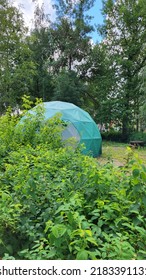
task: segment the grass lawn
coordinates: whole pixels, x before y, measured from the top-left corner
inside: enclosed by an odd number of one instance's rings
[[[98,161],[102,164],[104,164],[109,161],[113,161],[113,164],[117,166],[121,166],[125,164],[127,159],[128,152],[127,150],[128,144],[126,144],[111,142],[103,141],[102,150],[102,154],[100,158],[98,158]],[[146,164],[146,147],[144,148],[133,149],[136,154],[138,154],[139,158],[142,159],[143,163]]]

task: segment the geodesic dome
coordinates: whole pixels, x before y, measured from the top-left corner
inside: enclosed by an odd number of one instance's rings
[[[52,117],[57,113],[61,113],[61,119],[66,122],[69,123],[63,132],[62,137],[63,141],[72,137],[75,137],[78,143],[84,144],[85,148],[83,149],[83,153],[86,154],[90,154],[94,157],[95,157],[101,154],[102,139],[97,125],[96,124],[89,114],[85,111],[77,106],[71,103],[59,101],[53,101],[49,102],[45,102],[43,103],[45,111],[45,119],[48,119]]]

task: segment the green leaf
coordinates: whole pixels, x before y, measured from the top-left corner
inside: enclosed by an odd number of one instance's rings
[[[74,220],[74,217],[72,213],[70,211],[68,214],[67,212],[67,217],[70,224],[72,224]]]
[[[137,213],[138,214],[139,213],[139,209],[140,205],[137,203],[138,204],[134,204],[130,206],[129,211],[131,213]]]
[[[146,258],[146,251],[140,250],[137,252],[142,254],[145,255]]]
[[[2,200],[5,201],[9,199],[10,197],[10,195],[8,193],[2,192],[1,197],[2,195]]]
[[[98,245],[94,238],[90,237],[87,237],[86,240],[95,245],[98,246]]]
[[[146,195],[142,197],[142,201],[145,207],[146,207]]]
[[[53,223],[51,220],[49,220],[46,222],[46,226],[44,231],[46,234],[48,230],[52,227]]]
[[[56,250],[54,249],[52,249],[47,255],[48,260],[49,259],[53,259],[53,258],[56,254]]]
[[[67,230],[65,226],[61,224],[59,224],[52,227],[52,232],[55,237],[58,238],[62,237],[65,233],[66,231]]]
[[[141,176],[144,181],[146,181],[146,172],[141,172]]]
[[[82,250],[78,252],[77,255],[76,259],[79,260],[88,260],[88,251],[84,250]]]
[[[140,173],[140,170],[138,169],[134,169],[133,172],[132,172],[134,177],[138,177]]]
[[[10,255],[11,254],[12,256],[13,252],[13,249],[12,245],[8,244],[6,247],[6,248]]]
[[[84,231],[86,232],[86,234],[91,237],[92,237],[92,231],[88,229]]]

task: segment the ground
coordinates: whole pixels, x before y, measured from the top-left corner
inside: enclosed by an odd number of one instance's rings
[[[122,166],[126,163],[128,152],[127,150],[128,144],[124,144],[112,142],[109,142],[103,141],[102,152],[102,156],[97,160],[102,164],[103,164],[109,161],[113,161],[113,164],[117,166]],[[134,152],[138,154],[139,158],[142,159],[143,163],[146,164],[146,147],[144,148],[139,148],[134,150]]]

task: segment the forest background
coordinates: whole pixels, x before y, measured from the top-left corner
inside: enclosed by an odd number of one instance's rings
[[[44,6],[39,6],[38,0],[33,0],[35,6],[33,22],[33,26],[29,31],[26,25],[21,10],[8,0],[0,0],[0,24],[1,28],[0,37],[0,55],[1,59],[0,68],[0,114],[4,114],[9,105],[15,110],[21,109],[22,101],[22,96],[29,95],[33,101],[37,98],[42,98],[43,101],[59,100],[73,103],[88,111],[99,126],[105,130],[115,130],[118,135],[118,139],[124,142],[128,140],[129,136],[134,132],[142,132],[145,130],[146,116],[146,9],[145,0],[128,0],[120,1],[106,0],[102,1],[102,6],[103,24],[94,26],[89,11],[94,8],[95,0],[70,1],[60,0],[55,0],[51,8],[54,9],[55,19],[53,22],[50,15],[44,11]],[[93,42],[92,38],[93,30],[99,34],[102,39],[100,42]]]

